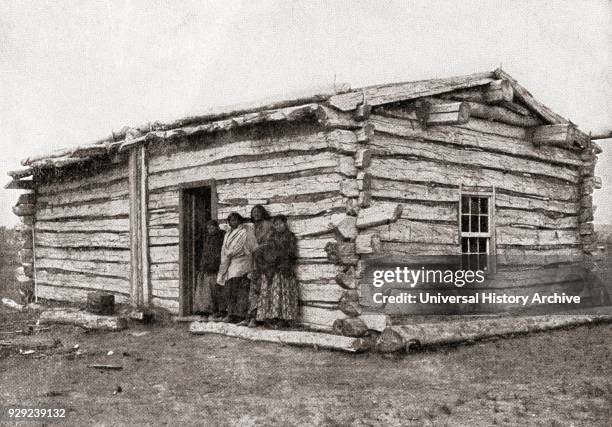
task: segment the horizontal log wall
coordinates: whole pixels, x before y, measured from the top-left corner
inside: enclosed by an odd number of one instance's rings
[[[128,183],[126,164],[116,164],[102,167],[87,174],[72,178],[51,179],[37,188],[35,233],[37,290],[38,297],[79,302],[86,299],[87,291],[104,290],[115,294],[118,302],[127,302],[130,294],[129,265],[130,261]]]
[[[581,254],[581,237],[579,232],[581,169],[583,162],[579,153],[557,147],[537,148],[529,140],[525,128],[471,118],[468,123],[451,126],[435,126],[424,129],[420,123],[406,118],[391,117],[382,110],[371,115],[369,119],[376,131],[367,146],[372,155],[367,172],[372,176],[371,187],[372,204],[390,202],[404,204],[401,217],[392,223],[369,228],[363,232],[379,234],[382,252],[399,255],[436,254],[460,254],[458,219],[460,185],[466,186],[496,188],[495,211],[497,252],[500,263],[526,263],[528,255],[541,254],[541,263],[555,253],[567,259]]]
[[[334,310],[342,295],[342,288],[336,284],[335,277],[342,269],[328,261],[325,245],[336,240],[330,224],[333,216],[345,211],[347,194],[356,194],[356,171],[353,158],[356,148],[356,137],[353,131],[334,129],[322,131],[320,127],[301,125],[278,130],[260,129],[190,138],[179,142],[155,143],[149,146],[149,231],[152,291],[154,304],[176,305],[174,311],[178,311],[179,285],[179,203],[180,185],[205,180],[216,180],[218,218],[223,223],[230,212],[237,211],[247,218],[254,204],[264,203],[270,214],[287,214],[291,230],[298,235],[299,256],[297,269],[304,312],[304,322],[313,326],[327,327],[324,321],[309,318],[313,312]]]

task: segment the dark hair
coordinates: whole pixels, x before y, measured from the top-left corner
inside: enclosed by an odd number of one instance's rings
[[[270,220],[270,218],[271,218],[269,213],[265,208],[265,207],[259,204],[257,204],[251,209],[251,213],[250,218],[251,216],[251,221],[255,222],[254,221],[252,213],[255,209],[259,209],[262,215],[262,219],[265,220]]]
[[[272,218],[272,221],[281,221],[286,224],[287,222],[287,217],[285,215],[281,214],[277,215]]]
[[[237,212],[232,212],[228,215],[227,220],[228,224],[232,218],[234,218],[238,220],[241,224],[244,223],[244,217]]]
[[[212,219],[206,222],[206,226],[215,226],[217,229],[219,226],[219,224],[217,220]]]

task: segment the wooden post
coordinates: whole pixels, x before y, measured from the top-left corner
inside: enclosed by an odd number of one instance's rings
[[[142,295],[142,303],[145,307],[150,305],[152,295],[152,291],[150,279],[150,275],[148,223],[148,173],[147,150],[146,144],[140,144],[140,166],[140,238],[141,244],[139,249],[141,259]]]
[[[149,257],[147,208],[148,200],[148,184],[146,150],[145,145],[135,145],[130,149],[129,158],[129,190],[130,224],[131,275],[131,301],[133,306],[149,306],[151,299],[151,285],[149,277]]]
[[[141,216],[139,215],[140,199],[139,195],[140,189],[139,180],[140,176],[138,172],[139,168],[139,159],[138,150],[132,148],[129,153],[129,160],[128,164],[129,170],[129,205],[130,213],[129,217],[130,221],[130,252],[131,302],[133,306],[137,306],[141,304],[140,290],[141,292],[140,265],[141,259],[139,255],[139,238],[140,222]]]

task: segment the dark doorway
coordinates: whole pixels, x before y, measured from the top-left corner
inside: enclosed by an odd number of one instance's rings
[[[193,291],[202,256],[202,249],[203,235],[206,222],[211,219],[216,219],[216,194],[214,183],[208,182],[204,183],[190,184],[181,188],[180,193],[180,254],[179,310],[182,316],[193,314]]]

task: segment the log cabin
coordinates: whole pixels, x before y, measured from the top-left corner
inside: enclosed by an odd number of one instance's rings
[[[593,174],[600,147],[575,125],[539,102],[512,77],[499,68],[492,72],[350,89],[346,84],[316,95],[248,107],[219,110],[166,123],[155,122],[121,129],[93,143],[24,159],[7,187],[24,191],[13,210],[20,218],[25,239],[17,280],[35,288],[38,298],[84,302],[89,292],[102,290],[114,294],[117,301],[139,307],[156,306],[181,315],[190,315],[192,286],[202,224],[210,218],[225,219],[232,210],[248,216],[253,205],[262,204],[273,214],[285,214],[300,243],[297,273],[300,283],[303,326],[325,331],[344,319],[354,319],[372,329],[389,323],[389,317],[366,314],[359,302],[364,260],[372,256],[495,254],[499,268],[548,257],[581,259],[594,251],[592,191],[602,184]]]

